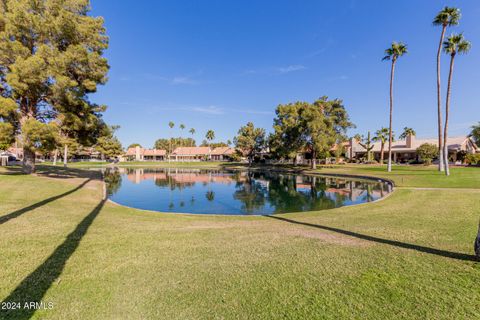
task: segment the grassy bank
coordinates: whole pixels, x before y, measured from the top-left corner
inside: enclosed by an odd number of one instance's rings
[[[339,166],[319,169],[318,172],[381,176],[394,180],[400,187],[391,196],[380,202],[319,212],[294,213],[270,217],[239,217],[176,215],[139,211],[101,201],[102,186],[96,175],[79,169],[41,168],[38,176],[23,176],[16,170],[0,169],[0,245],[2,264],[0,271],[0,300],[54,302],[51,310],[0,312],[0,317],[23,319],[27,317],[61,319],[203,319],[352,318],[384,319],[389,318],[472,319],[480,317],[480,263],[473,261],[472,246],[480,218],[480,170],[476,168],[453,168],[451,178],[444,178],[432,168],[398,167],[389,175],[379,167]],[[436,190],[415,188],[449,187]]]

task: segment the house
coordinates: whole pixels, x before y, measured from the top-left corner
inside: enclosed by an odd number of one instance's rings
[[[210,147],[177,147],[170,156],[170,160],[177,161],[197,161],[206,160],[210,159],[211,150]]]
[[[393,162],[407,162],[411,160],[417,160],[417,156],[416,149],[421,145],[427,143],[438,146],[438,138],[426,139],[417,139],[414,135],[410,135],[404,140],[394,141],[392,144],[392,158]],[[476,153],[480,152],[478,147],[470,137],[462,136],[448,138],[447,142],[449,157],[451,160],[456,161],[459,152],[470,153]],[[346,154],[347,158],[351,159],[355,158],[358,159],[366,156],[366,149],[361,146],[355,139],[351,139],[348,146],[346,148]],[[381,146],[380,142],[375,142],[372,150],[371,151],[375,160],[380,160]],[[384,159],[387,159],[388,155],[388,141],[385,145],[384,155]]]
[[[235,153],[235,149],[230,147],[217,147],[212,150],[210,154],[210,159],[213,161],[226,161],[231,159],[231,158]]]
[[[125,157],[127,161],[164,161],[166,158],[166,150],[156,149],[148,149],[137,146],[132,148],[128,148],[126,154],[125,152]]]

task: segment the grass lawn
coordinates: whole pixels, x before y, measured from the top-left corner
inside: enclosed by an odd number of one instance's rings
[[[13,170],[0,169],[0,301],[34,301],[53,302],[53,309],[36,311],[24,309],[11,312],[0,311],[0,318],[99,319],[334,319],[480,319],[480,263],[471,255],[480,217],[480,168],[453,168],[451,177],[445,178],[432,167],[396,167],[389,175],[380,167],[340,166],[318,169],[319,172],[380,176],[392,179],[401,187],[385,200],[369,204],[316,212],[294,213],[268,217],[174,215],[128,209],[102,200],[102,184],[94,174],[75,168],[65,170],[45,165],[37,176],[24,176]]]

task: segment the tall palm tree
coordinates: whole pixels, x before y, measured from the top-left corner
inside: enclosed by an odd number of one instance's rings
[[[169,147],[169,156],[168,158],[170,163],[170,155],[172,151],[172,135],[171,131],[174,127],[175,126],[174,122],[170,121],[168,124],[169,128],[170,128],[170,132]]]
[[[442,123],[441,100],[441,62],[440,64],[442,46],[446,30],[447,27],[452,26],[458,25],[461,16],[459,8],[450,7],[446,7],[441,10],[433,20],[433,25],[438,26],[442,26],[441,34],[437,52],[437,109],[438,129],[438,136],[439,158],[439,171],[444,171],[443,147],[442,134]]]
[[[385,50],[385,54],[386,54],[382,60],[392,60],[391,66],[390,85],[390,104],[389,127],[389,133],[388,156],[388,162],[387,171],[391,173],[392,167],[392,149],[391,151],[393,137],[392,130],[393,106],[393,84],[395,68],[396,63],[398,58],[402,56],[408,52],[406,44],[399,42],[393,42],[390,47]]]
[[[448,148],[447,144],[448,128],[448,124],[450,107],[451,87],[454,65],[455,56],[458,54],[465,54],[469,51],[471,46],[470,42],[464,39],[463,34],[452,34],[444,43],[444,53],[451,55],[450,64],[448,80],[447,88],[446,105],[445,117],[443,149],[444,159],[445,173],[447,176],[451,173],[449,171],[448,158]]]
[[[416,133],[414,129],[413,128],[405,127],[402,133],[399,137],[399,139],[403,140],[407,138],[407,136],[412,135],[412,136],[416,136]]]
[[[373,140],[377,142],[380,142],[381,147],[380,154],[380,164],[384,165],[384,153],[385,143],[388,141],[389,137],[389,129],[384,127],[382,127],[382,128],[376,131]],[[392,131],[392,140],[394,139],[394,135]]]
[[[189,131],[189,132],[192,136],[191,147],[193,147],[193,136],[195,133],[197,131],[193,128],[192,127]]]
[[[206,134],[206,136],[205,136],[208,141],[211,141],[215,139],[215,134],[213,130],[208,130]]]
[[[183,130],[185,129],[185,125],[184,124],[180,124],[179,128],[181,129],[182,133],[182,137],[181,142],[183,147]]]

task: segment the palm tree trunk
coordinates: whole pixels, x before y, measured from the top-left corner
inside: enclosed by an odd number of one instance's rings
[[[380,160],[380,164],[383,165],[384,163],[384,144],[382,141],[381,146]]]
[[[311,169],[316,169],[316,154],[315,150],[312,150],[312,156]]]
[[[393,107],[393,85],[395,66],[396,59],[394,56],[392,59],[391,73],[390,82],[390,106],[389,127],[389,134],[388,155],[388,162],[387,171],[390,172],[392,171],[392,149],[391,151],[392,143],[392,129]]]
[[[57,163],[58,153],[58,148],[56,148],[54,152],[53,166],[54,165],[55,167]]]
[[[66,169],[68,161],[68,146],[69,145],[65,144],[64,149],[64,160],[63,158],[64,165],[63,165]]]
[[[441,103],[441,66],[440,62],[441,56],[441,50],[447,25],[443,25],[439,44],[437,54],[437,106],[438,128],[438,142],[439,158],[439,162],[438,171],[444,171],[444,160],[443,151],[442,130],[442,126]]]
[[[448,127],[449,113],[450,105],[451,89],[451,85],[453,73],[454,63],[455,54],[452,54],[451,57],[449,73],[447,89],[446,104],[445,122],[444,129],[444,138],[443,147],[444,161],[445,173],[448,177],[450,174],[449,170],[448,151],[448,146],[447,142],[448,134]]]

